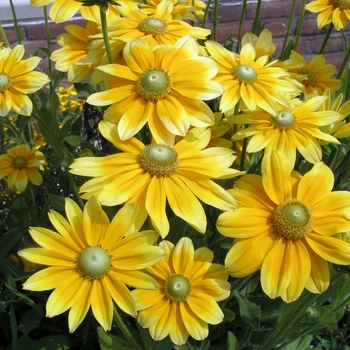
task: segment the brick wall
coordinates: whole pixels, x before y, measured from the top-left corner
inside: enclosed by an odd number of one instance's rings
[[[292,0],[263,0],[261,5],[260,16],[262,20],[262,28],[267,28],[272,32],[274,40],[277,46],[277,55],[282,48],[285,32],[284,25],[288,25],[289,17],[291,12]],[[306,11],[302,31],[302,35],[300,39],[298,52],[302,54],[309,59],[318,53],[328,28],[327,26],[321,30],[317,27],[316,19],[317,15]],[[242,1],[229,0],[220,0],[218,12],[220,19],[217,32],[219,41],[223,42],[231,32],[236,36],[238,31],[239,20],[242,6]],[[25,46],[28,54],[39,47],[46,47],[46,40],[45,27],[42,19],[38,18],[31,20],[20,21],[22,37],[22,42]],[[350,23],[341,32],[334,29],[324,51],[328,63],[332,63],[339,67],[343,61],[346,44],[344,38],[350,43]],[[256,9],[256,1],[250,1],[247,5],[243,27],[243,34],[248,31],[251,31]],[[65,32],[63,27],[68,23],[60,24],[50,23],[50,32],[51,36],[52,50],[57,49],[56,39],[57,35]],[[16,38],[13,26],[10,19],[2,22],[11,45],[16,43]],[[291,40],[296,32],[300,14],[301,0],[297,1],[296,13],[291,33]],[[210,12],[208,20],[207,27],[212,29],[213,12]],[[84,25],[84,20],[78,17],[70,21],[80,25]],[[48,63],[43,59],[42,66]],[[45,56],[39,52],[39,56]]]

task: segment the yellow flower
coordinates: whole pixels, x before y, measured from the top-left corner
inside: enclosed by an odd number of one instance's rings
[[[350,123],[346,123],[345,118],[350,115],[350,100],[348,100],[343,103],[343,95],[341,92],[333,102],[332,97],[331,91],[327,88],[323,95],[329,97],[325,101],[320,108],[321,111],[331,110],[340,113],[342,116],[341,121],[335,122],[324,126],[320,126],[321,131],[325,133],[329,134],[337,138],[337,139],[342,138],[346,138],[350,137]],[[326,144],[329,142],[321,141],[320,139],[320,144]]]
[[[322,28],[328,24],[332,22],[337,30],[343,29],[346,26],[347,22],[350,18],[350,0],[316,0],[309,3],[305,6],[305,9],[311,12],[315,13],[319,13],[317,17],[318,28]]]
[[[107,110],[104,116],[105,120],[118,124],[118,132],[121,139],[125,140],[135,135],[148,122],[152,135],[158,143],[173,144],[175,135],[185,136],[190,126],[203,127],[212,125],[214,121],[213,113],[203,100],[208,100],[218,97],[222,92],[222,87],[210,79],[215,76],[217,69],[215,62],[208,58],[198,56],[198,44],[191,37],[184,37],[177,41],[174,45],[160,46],[153,48],[143,39],[136,39],[126,45],[123,54],[127,65],[113,64],[102,66],[97,69],[106,73],[105,84],[107,90],[90,95],[86,101],[91,105],[103,106],[112,104]]]
[[[297,149],[308,162],[313,163],[319,162],[322,158],[322,150],[317,139],[339,144],[339,141],[334,137],[321,131],[318,126],[326,125],[337,122],[343,118],[341,114],[334,111],[320,111],[318,110],[327,97],[323,96],[316,96],[305,102],[298,100],[290,100],[290,109],[280,109],[276,116],[270,114],[264,111],[258,111],[250,113],[230,116],[229,121],[238,124],[252,124],[246,128],[241,128],[232,138],[234,141],[251,136],[247,148],[247,152],[257,152],[263,149],[268,153],[274,150],[282,152],[287,158],[290,165],[290,169],[293,169],[296,157],[296,151]]]
[[[254,34],[250,32],[246,33],[242,38],[241,43],[243,47],[246,43],[250,43],[254,46],[255,50],[256,58],[263,57],[261,56],[266,56],[271,57],[274,53],[276,50],[276,46],[272,39],[272,35],[270,31],[268,29],[264,29],[260,34],[259,37]]]
[[[0,156],[0,179],[7,176],[7,183],[9,188],[14,191],[23,192],[26,188],[28,184],[28,180],[33,184],[39,186],[43,180],[42,176],[37,169],[43,170],[43,166],[45,163],[44,155],[38,150],[40,146],[32,148],[25,144],[14,147],[8,150],[6,154]]]
[[[218,63],[218,73],[214,80],[218,82],[223,86],[224,90],[220,103],[220,110],[224,113],[232,113],[237,103],[241,99],[249,110],[253,111],[260,108],[271,114],[277,113],[277,103],[288,106],[288,102],[284,93],[294,93],[296,94],[300,92],[294,83],[286,80],[289,76],[288,72],[281,68],[273,66],[274,62],[268,63],[269,56],[262,56],[256,59],[256,50],[252,44],[248,43],[243,46],[239,55],[228,50],[223,47],[218,43],[213,41],[207,41],[206,47],[211,56]]]
[[[49,14],[50,18],[54,20],[56,23],[60,23],[65,22],[72,18],[79,10],[83,18],[90,21],[96,21],[98,24],[100,20],[99,12],[100,12],[99,6],[83,6],[82,2],[74,0],[30,0],[30,4],[33,6],[44,6],[53,3],[50,9]],[[107,13],[108,16],[110,12],[114,16],[117,11],[113,5],[109,4],[108,6],[109,10]]]
[[[174,6],[171,14],[173,19],[184,20],[190,20],[197,23],[197,18],[202,19],[204,15],[204,11],[207,5],[202,1],[198,0],[171,0]],[[154,13],[159,3],[167,0],[149,0],[144,4],[140,4],[143,11],[149,15]]]
[[[22,60],[25,50],[23,45],[16,45],[13,49],[7,48],[0,50],[0,116],[6,116],[10,110],[22,115],[30,116],[33,107],[30,99],[27,95],[35,92],[42,88],[46,83],[50,81],[46,74],[39,72],[34,72],[33,70],[39,63],[42,58],[34,57]]]
[[[331,92],[339,90],[342,85],[342,79],[332,79],[331,77],[335,74],[337,69],[334,65],[330,64],[326,64],[326,59],[324,55],[318,55],[312,58],[309,63],[302,55],[295,52],[293,52],[291,56],[293,55],[293,59],[299,59],[299,61],[304,61],[304,66],[289,70],[290,73],[295,73],[301,76],[300,82],[305,86],[305,93],[308,95],[313,94],[316,90],[320,96],[323,94],[326,88],[329,88]]]
[[[295,172],[290,173],[288,161],[283,154],[275,151],[265,155],[262,164],[262,176],[251,174],[242,177],[230,192],[237,199],[238,207],[234,212],[226,212],[220,215],[217,222],[217,227],[220,233],[226,236],[235,238],[233,245],[226,257],[225,264],[227,272],[234,277],[243,277],[261,269],[261,282],[264,292],[271,298],[281,297],[286,303],[298,299],[305,288],[314,293],[321,293],[329,287],[330,275],[327,261],[335,264],[350,265],[350,244],[332,236],[350,230],[350,192],[344,191],[331,192],[334,185],[334,176],[331,170],[321,162],[316,163],[310,171],[303,176]]]
[[[220,186],[210,179],[216,179],[231,178],[241,173],[230,167],[235,158],[232,151],[226,148],[214,147],[205,149],[210,140],[211,133],[209,129],[195,128],[189,131],[185,138],[172,147],[164,144],[154,144],[146,146],[140,141],[135,138],[124,141],[120,140],[116,125],[106,122],[100,122],[99,127],[103,136],[124,152],[102,157],[85,157],[74,160],[70,172],[77,175],[95,177],[83,184],[80,190],[83,194],[82,199],[96,196],[102,205],[114,206],[124,203],[138,203],[140,212],[138,218],[141,227],[148,214],[153,225],[163,238],[169,233],[169,224],[166,212],[167,201],[174,214],[183,219],[201,233],[206,231],[206,216],[201,204],[196,197],[205,203],[223,210],[233,210],[235,203],[234,199]]]
[[[159,247],[153,245],[158,236],[154,231],[137,232],[133,224],[133,219],[135,212],[134,205],[126,206],[117,213],[111,222],[93,196],[85,205],[83,212],[74,201],[66,198],[65,209],[68,221],[56,211],[50,211],[49,217],[52,224],[59,233],[40,227],[30,227],[30,233],[33,239],[40,247],[27,248],[18,252],[19,256],[35,263],[50,266],[31,276],[23,285],[24,290],[41,291],[54,289],[49,298],[46,305],[47,317],[54,317],[70,309],[68,319],[70,333],[74,332],[86,316],[90,306],[94,316],[105,330],[110,330],[113,317],[113,299],[124,312],[136,317],[136,311],[135,304],[126,285],[153,289],[157,287],[156,281],[141,270],[157,262],[164,257],[164,250]]]
[[[193,243],[188,237],[180,239],[175,247],[170,241],[164,241],[159,244],[167,251],[167,256],[162,260],[146,271],[158,282],[158,290],[135,289],[131,292],[136,304],[138,312],[138,320],[143,328],[148,328],[153,339],[160,340],[169,335],[172,342],[178,345],[184,344],[190,336],[197,340],[204,340],[208,335],[208,324],[215,325],[223,321],[223,313],[216,302],[226,299],[230,294],[230,285],[227,281],[228,276],[225,272],[224,266],[212,263],[214,255],[210,249],[204,247],[194,250]]]
[[[149,16],[141,10],[135,10],[122,4],[118,6],[118,10],[124,17],[110,23],[108,27],[109,35],[112,39],[121,38],[132,40],[133,39],[142,37],[153,47],[164,44],[173,44],[179,39],[185,36],[189,36],[198,39],[204,39],[211,34],[211,30],[198,27],[194,27],[183,21],[172,19],[173,4],[171,0],[159,2],[153,15]]]

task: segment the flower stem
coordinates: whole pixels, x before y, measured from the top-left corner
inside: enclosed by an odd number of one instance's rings
[[[107,22],[106,12],[108,8],[107,6],[100,6],[100,11],[101,25],[103,36],[105,47],[109,63],[111,64],[114,63],[113,57],[110,45],[108,33]]]
[[[0,21],[0,35],[4,41],[7,47],[10,47],[10,43],[9,42],[5,31]]]
[[[240,51],[242,31],[244,19],[246,9],[247,1],[248,0],[244,0],[242,4],[242,6],[239,25],[238,31],[237,38],[236,54],[237,53]]]
[[[114,304],[114,317],[113,315],[114,320],[123,334],[133,347],[136,350],[143,350],[141,346],[137,343],[129,330],[123,321],[120,315],[116,306]]]
[[[350,58],[350,44],[347,49],[346,54],[344,58],[343,62],[340,68],[336,78],[342,78],[343,73],[346,67],[349,62]]]
[[[210,7],[211,1],[212,0],[208,0],[204,13],[202,21],[202,23],[201,27],[204,28],[206,23],[206,21]]]
[[[333,23],[330,23],[330,25],[327,32],[323,42],[321,48],[319,52],[319,54],[322,54],[324,50],[329,38],[332,31],[334,27]]]
[[[214,11],[213,16],[214,14],[213,32],[213,40],[216,41],[217,41],[217,31],[218,15],[218,0],[215,0],[214,5]]]
[[[261,22],[260,19],[259,14],[260,16],[261,0],[258,0],[257,3],[257,7],[255,12],[255,16],[252,27],[252,31],[255,35],[259,35],[259,27],[261,27],[262,26],[258,24]]]
[[[45,29],[47,45],[47,47],[51,54],[51,40],[50,42],[51,37],[50,32],[48,20],[47,6],[46,5],[42,8],[44,8]],[[49,56],[48,59],[48,75],[50,79],[50,92],[51,94],[52,86],[52,69],[51,60]]]
[[[12,0],[9,0],[13,17],[14,27],[15,27],[16,37],[18,44],[21,44],[22,40],[22,36],[20,28],[18,24],[18,23],[17,19],[14,5]]]
[[[297,32],[295,38],[294,44],[294,48],[297,49],[299,44],[300,34],[301,36],[302,27],[304,19],[305,9],[306,0],[302,0],[301,9],[298,26],[297,28]]]

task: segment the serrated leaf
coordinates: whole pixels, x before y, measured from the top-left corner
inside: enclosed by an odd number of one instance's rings
[[[261,311],[260,306],[252,302],[246,297],[240,293],[236,293],[236,297],[238,301],[239,305],[240,315],[244,320],[246,322],[252,326],[253,327],[259,330],[260,329],[260,325]]]

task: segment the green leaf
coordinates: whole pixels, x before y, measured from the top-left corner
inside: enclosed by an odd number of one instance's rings
[[[2,260],[7,253],[9,253],[13,246],[17,243],[21,236],[22,236],[23,232],[20,228],[15,228],[8,231],[4,234],[2,236],[0,239],[0,261]]]
[[[70,145],[73,146],[77,146],[81,144],[84,140],[84,139],[80,134],[76,134],[70,133],[70,134],[66,136],[64,140]]]
[[[313,338],[313,335],[307,334],[297,339],[289,344],[285,347],[284,346],[283,350],[303,350],[307,349],[311,342]]]
[[[261,311],[260,306],[248,300],[249,299],[240,293],[236,293],[236,297],[238,301],[239,305],[240,315],[243,319],[243,320],[249,324],[253,327],[259,330],[260,329],[260,325]]]
[[[27,231],[30,224],[30,217],[27,200],[26,199],[26,195],[22,194],[18,196],[18,197],[14,202],[10,209],[10,211],[6,220],[7,226],[8,226],[10,230],[15,228],[19,228],[23,231]]]
[[[59,212],[64,212],[65,210],[65,198],[61,196],[52,194],[49,193],[48,196],[50,203],[53,209]]]
[[[19,350],[29,349],[32,350],[70,350],[70,343],[69,339],[66,335],[62,334],[60,335],[53,335],[49,336],[36,340],[31,339],[29,336],[25,335],[18,339],[16,349]],[[8,350],[12,350],[12,343],[5,349]]]
[[[233,333],[229,331],[228,333],[227,344],[227,350],[240,350],[239,344],[237,340],[237,339]]]
[[[132,347],[131,347],[129,342],[123,339],[109,333],[104,332],[104,330],[100,327],[98,327],[97,332],[98,330],[99,341],[101,348],[101,350],[116,350],[114,349],[123,350],[132,350]]]
[[[18,326],[18,330],[22,332],[22,333],[26,335],[32,330],[36,328],[44,317],[45,316],[43,312],[38,313],[37,310],[31,309],[26,312],[22,317],[20,322]]]

